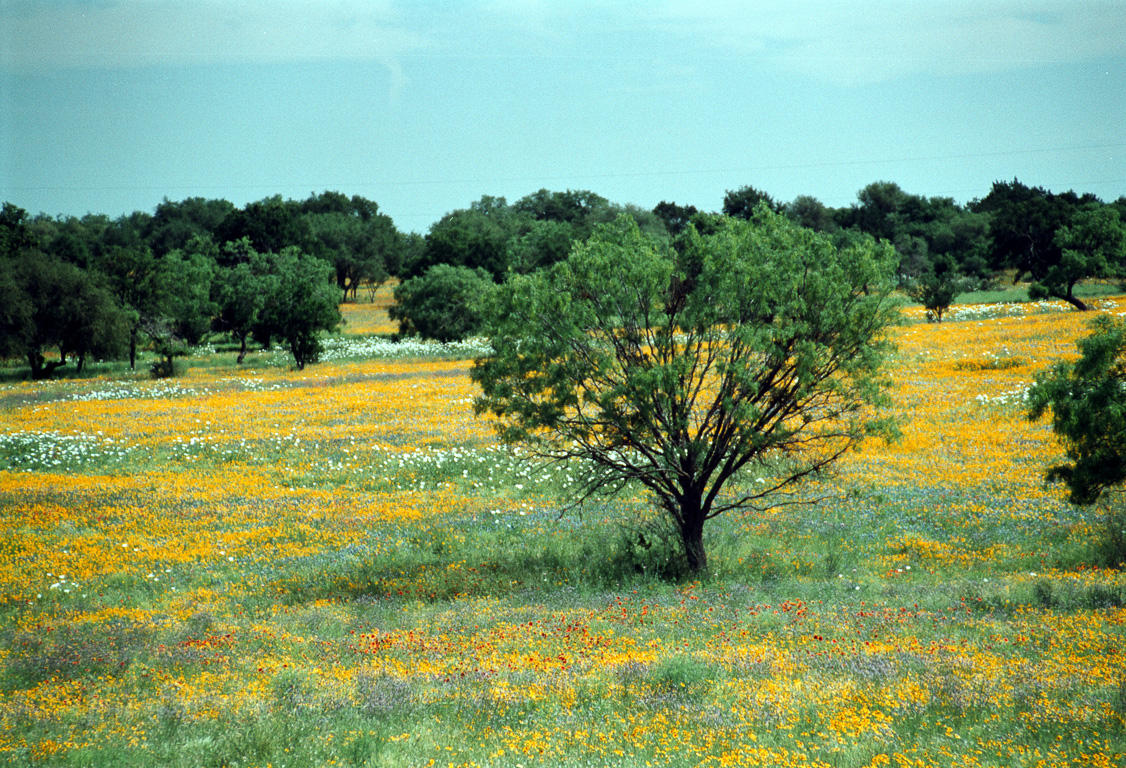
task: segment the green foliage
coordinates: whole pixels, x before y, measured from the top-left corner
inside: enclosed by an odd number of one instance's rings
[[[442,264],[463,267],[473,270],[483,269],[498,280],[507,272],[506,254],[508,241],[512,235],[512,215],[504,198],[484,197],[469,208],[449,213],[431,227],[426,239],[425,249],[419,260],[406,266],[408,277],[419,277],[432,267]]]
[[[226,259],[232,266],[219,269],[212,287],[212,296],[216,306],[216,314],[212,323],[215,330],[228,333],[241,345],[236,363],[242,364],[246,356],[248,338],[259,324],[261,312],[265,306],[270,283],[267,278],[270,270],[269,259],[254,252],[247,238],[234,243],[230,243],[224,248]]]
[[[394,290],[395,304],[390,310],[390,317],[399,323],[400,335],[418,335],[443,342],[460,341],[479,332],[483,318],[483,302],[495,286],[485,270],[439,264],[430,268],[424,275],[403,282]]]
[[[1039,377],[1029,394],[1029,417],[1035,420],[1051,410],[1054,431],[1063,444],[1070,463],[1050,467],[1047,480],[1065,482],[1072,503],[1087,505],[1096,503],[1113,489],[1121,493],[1120,487],[1126,479],[1126,320],[1101,315],[1092,324],[1093,332],[1080,342],[1081,358],[1074,363],[1061,362]],[[1118,497],[1118,504],[1107,504],[1103,523],[1104,537],[1094,545],[1094,560],[1103,566],[1118,568],[1126,566],[1126,513]]]
[[[724,197],[722,212],[727,216],[747,220],[753,217],[758,206],[764,204],[773,212],[778,213],[783,207],[772,198],[769,194],[750,185],[746,185],[736,190],[728,190]]]
[[[919,303],[940,323],[944,314],[964,288],[964,280],[955,273],[953,263],[948,259],[942,259],[937,261],[927,273],[908,286],[907,295],[914,301]]]
[[[93,276],[78,267],[35,251],[24,251],[20,256],[0,263],[0,299],[4,303],[0,313],[0,354],[26,358],[34,379],[49,378],[56,369],[67,363],[68,356],[75,356],[80,371],[87,357],[114,357],[124,352],[126,335],[126,318],[111,296]],[[57,350],[58,360],[47,361],[45,354],[52,349]]]
[[[301,370],[309,363],[317,361],[321,351],[320,332],[333,332],[339,325],[341,318],[337,302],[338,297],[332,284],[332,266],[291,246],[278,254],[269,256],[263,267],[267,272],[262,276],[265,298],[255,329],[256,334],[269,338],[279,338],[285,342],[293,356],[297,369]]]
[[[1126,255],[1126,234],[1116,208],[1102,204],[1091,194],[1080,196],[1073,192],[1054,194],[1039,187],[1029,187],[1015,180],[1010,183],[996,182],[988,196],[976,204],[976,210],[990,213],[991,257],[995,268],[1015,267],[1020,275],[1027,272],[1033,280],[1029,296],[1034,300],[1053,297],[1067,301],[1080,310],[1087,310],[1087,305],[1075,294],[1074,287],[1081,279],[1114,277]]]
[[[1047,476],[1050,481],[1062,481],[1067,485],[1072,503],[1087,505],[1096,502],[1104,492],[1126,480],[1126,320],[1100,315],[1092,324],[1093,333],[1079,342],[1081,357],[1075,363],[1059,362],[1048,372],[1039,376],[1029,393],[1029,418],[1038,419],[1051,409],[1053,429],[1063,444],[1070,463],[1051,467]]]
[[[338,193],[326,192],[319,196],[313,195],[304,203],[305,215],[309,225],[311,253],[332,265],[338,287],[346,300],[350,294],[354,301],[359,285],[368,282],[378,285],[386,281],[391,273],[400,267],[400,240],[390,217],[378,212],[377,204],[356,195],[350,199]]]
[[[651,492],[678,529],[690,570],[706,570],[703,523],[717,515],[775,497],[795,482],[827,467],[878,425],[861,412],[867,406],[884,404],[882,369],[890,349],[883,333],[896,314],[888,295],[893,259],[890,249],[870,244],[839,251],[826,239],[760,207],[751,221],[717,218],[713,233],[703,236],[690,227],[681,255],[643,235],[631,217],[619,217],[547,273],[515,278],[499,289],[490,307],[488,329],[495,354],[477,361],[471,374],[482,390],[476,410],[496,414],[501,437],[508,443],[526,443],[548,458],[589,460],[599,469],[588,476],[581,498],[636,482]],[[733,490],[739,472],[753,466],[775,474],[763,486]]]

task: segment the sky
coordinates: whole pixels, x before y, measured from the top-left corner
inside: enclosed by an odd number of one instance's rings
[[[1126,194],[1126,0],[819,1],[651,0],[646,1],[450,0],[0,0],[0,200],[50,215],[151,213],[163,199],[224,198],[239,206],[277,194],[297,200],[327,189],[370,198],[404,231],[424,232],[443,215],[488,195],[516,200],[537,190],[589,189],[617,203],[651,208],[662,200],[715,211],[728,191],[751,185],[782,201],[809,194],[834,207],[855,203],[858,190],[875,181],[893,181],[910,193],[967,201],[987,195],[993,182],[1014,180],[1058,191],[1090,192],[1107,201]]]

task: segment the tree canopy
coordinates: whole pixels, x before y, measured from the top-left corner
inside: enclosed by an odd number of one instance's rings
[[[395,304],[390,310],[390,319],[397,321],[402,335],[419,335],[442,342],[460,341],[480,331],[483,318],[483,302],[495,286],[489,276],[483,269],[474,270],[464,267],[439,264],[432,267],[423,275],[403,282],[394,290]]]
[[[498,289],[490,305],[486,327],[494,353],[475,362],[471,376],[482,389],[475,409],[496,415],[499,433],[506,442],[527,444],[544,457],[556,460],[581,459],[593,464],[581,498],[635,483],[645,488],[677,527],[688,568],[701,572],[708,566],[702,531],[706,521],[728,511],[753,505],[780,503],[798,481],[829,466],[867,434],[890,425],[874,419],[871,407],[885,403],[883,367],[891,349],[884,331],[897,315],[889,296],[895,259],[890,247],[869,241],[844,249],[760,205],[749,221],[720,217],[707,236],[690,227],[680,250],[646,236],[629,216],[604,226],[553,269],[512,279]],[[751,471],[764,482],[736,482]]]
[[[994,268],[1015,268],[1019,276],[1027,272],[1033,282],[1029,295],[1034,299],[1053,297],[1067,301],[1081,311],[1089,308],[1074,292],[1075,285],[1082,279],[1113,277],[1117,275],[1126,256],[1126,237],[1116,208],[1105,205],[1092,195],[1080,196],[1071,191],[1056,195],[1040,187],[1030,187],[1015,180],[1011,182],[996,182],[987,196],[975,205],[976,210],[990,213],[991,248],[990,253]]]

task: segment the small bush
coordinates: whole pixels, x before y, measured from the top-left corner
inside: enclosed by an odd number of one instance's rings
[[[1103,537],[1094,543],[1094,563],[1104,568],[1121,569],[1126,568],[1126,510],[1120,506],[1116,508],[1111,508],[1106,511],[1102,527]]]

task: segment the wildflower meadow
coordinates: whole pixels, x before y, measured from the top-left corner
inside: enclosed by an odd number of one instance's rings
[[[1026,420],[1022,398],[1037,372],[1075,350],[1090,315],[1051,303],[955,307],[941,325],[905,308],[893,378],[901,440],[872,443],[803,489],[817,504],[771,508],[718,518],[706,532],[711,572],[706,581],[685,581],[667,531],[638,491],[569,508],[584,466],[544,465],[498,444],[488,419],[474,415],[469,368],[485,342],[444,345],[387,341],[386,288],[377,302],[344,305],[344,333],[329,340],[321,362],[298,372],[283,352],[254,352],[238,367],[234,351],[206,349],[187,359],[178,378],[157,381],[118,366],[92,364],[84,377],[32,383],[0,368],[0,759],[16,766],[506,766],[836,766],[1120,766],[1126,764],[1126,575],[1097,564],[1092,553],[1104,525],[1098,508],[1073,507],[1041,478],[1062,453],[1047,423]],[[1126,313],[1126,298],[1096,300],[1096,312]]]

